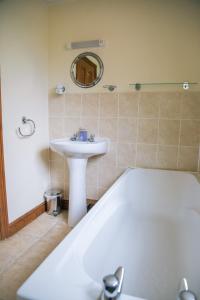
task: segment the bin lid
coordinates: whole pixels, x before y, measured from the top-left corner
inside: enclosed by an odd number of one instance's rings
[[[58,196],[62,194],[62,191],[58,189],[51,189],[47,190],[44,194],[44,196],[50,197],[54,196]]]

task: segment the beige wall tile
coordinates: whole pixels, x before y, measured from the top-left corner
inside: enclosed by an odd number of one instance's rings
[[[69,199],[69,174],[68,174],[64,176],[64,199]]]
[[[56,177],[51,175],[50,188],[60,189],[60,190],[64,191],[65,187],[65,183],[63,178],[61,177]]]
[[[85,94],[83,95],[82,104],[82,116],[97,117],[99,113],[99,94]]]
[[[98,198],[100,199],[107,191],[107,187],[99,187],[98,190]]]
[[[80,127],[83,128],[87,129],[88,131],[88,137],[91,134],[95,134],[97,136],[99,133],[98,123],[98,119],[93,117],[82,117],[80,121]]]
[[[118,113],[118,95],[116,93],[110,94],[106,93],[102,93],[100,96],[100,116],[104,118],[105,117],[116,117]]]
[[[199,145],[200,127],[200,121],[192,120],[182,120],[181,123],[181,132],[180,143],[181,145],[190,146],[197,146]]]
[[[117,135],[117,119],[115,118],[103,118],[101,119],[100,120],[100,131],[99,133],[101,137],[106,137],[110,139],[112,140],[110,141],[116,141]]]
[[[97,196],[116,179],[119,174],[118,169],[121,171],[130,166],[153,168],[176,169],[177,165],[177,156],[179,157],[179,169],[183,170],[196,171],[197,159],[196,148],[199,144],[200,128],[200,92],[134,92],[132,93],[73,94],[68,95],[65,102],[66,110],[66,117],[63,117],[63,101],[59,102],[58,97],[50,96],[50,138],[60,138],[73,135],[81,127],[86,128],[89,132],[102,137],[108,137],[111,142],[109,153],[98,157],[98,168],[88,166],[87,177],[88,195]],[[69,177],[64,170],[64,179],[55,172],[51,177],[51,186],[56,187],[64,188],[66,197],[68,198],[68,185]],[[50,160],[55,162],[59,161],[63,164],[63,158],[55,153],[50,152]],[[191,147],[181,147],[177,155],[177,148],[180,142],[180,146],[193,146]]]
[[[111,165],[115,167],[116,167],[117,148],[117,144],[115,143],[110,142],[109,144],[109,148],[107,153],[106,154],[99,157],[100,162],[98,162],[102,165]]]
[[[64,159],[61,155],[54,151],[50,149],[49,150],[49,159],[52,161],[63,161]]]
[[[122,117],[137,117],[138,113],[139,98],[140,94],[136,92],[137,93],[120,93],[119,96],[119,116]]]
[[[81,98],[81,94],[68,94],[66,95],[65,106],[65,115],[70,117],[74,116],[75,117],[80,117],[82,106],[81,108],[82,103]]]
[[[64,181],[65,175],[64,173],[65,169],[64,165],[62,161],[50,161],[50,167],[51,183],[50,183],[52,188],[59,188],[63,190],[64,188]]]
[[[64,183],[64,199],[67,199],[68,201],[69,197],[69,187],[68,186],[66,187]]]
[[[158,144],[167,145],[178,145],[179,143],[180,124],[180,121],[176,120],[160,120],[159,123],[159,131]]]
[[[138,143],[151,144],[155,144],[157,143],[158,127],[158,121],[155,119],[139,119],[138,136]]]
[[[197,147],[187,147],[181,146],[179,151],[178,168],[178,169],[188,171],[197,171],[198,169],[198,160],[199,148]]]
[[[160,116],[161,118],[178,119],[180,118],[181,108],[181,97],[182,93],[172,92],[166,92],[161,94],[160,103]]]
[[[118,167],[123,168],[134,167],[135,165],[136,147],[136,145],[135,144],[119,143],[118,146],[117,150],[118,156],[118,160],[117,158],[118,163]]]
[[[88,183],[87,188],[87,192],[86,190],[87,198],[87,199],[98,200],[99,198],[99,191],[97,185],[89,185]]]
[[[49,116],[52,117],[56,117],[63,116],[65,111],[65,101],[64,96],[61,95],[61,97],[55,96],[50,96],[49,101]]]
[[[157,166],[158,168],[167,169],[177,169],[177,164],[178,150],[178,146],[163,146],[159,145],[158,149],[157,160]]]
[[[94,158],[92,158],[88,160],[87,168],[86,173],[86,179],[87,185],[94,186],[98,187],[97,186],[98,180],[98,159]]]
[[[106,183],[106,179],[105,181],[105,185],[103,186],[101,186],[101,180],[100,183],[98,190],[98,197],[100,198],[105,194],[107,190],[110,186],[109,181],[107,185]],[[125,172],[126,168],[116,168],[111,170],[113,170],[113,175],[114,175],[112,179],[112,183],[113,182],[120,176]],[[114,173],[115,171],[115,175]]]
[[[181,117],[184,119],[200,119],[200,92],[186,92],[182,94],[182,108]]]
[[[116,175],[118,179],[127,169],[127,167],[117,167],[116,170]],[[131,168],[133,168],[132,166]]]
[[[159,107],[160,93],[146,92],[141,92],[140,96],[139,107],[139,116],[144,118],[149,117],[151,118],[158,117],[159,111]]]
[[[116,179],[117,178],[117,174],[116,167],[109,165],[100,165],[99,182],[99,186],[102,187],[109,188],[113,183]]]
[[[49,118],[49,125],[50,139],[63,138],[64,136],[64,119],[62,118],[55,118],[51,117],[53,118]]]
[[[118,121],[118,141],[121,142],[127,142],[132,143],[130,142],[135,142],[137,137],[137,119],[129,118],[119,118]]]
[[[149,145],[141,144],[137,144],[137,152],[136,165],[137,167],[141,167],[152,168],[156,166],[156,156],[157,146],[155,145]]]
[[[80,129],[80,118],[74,117],[69,117],[64,119],[64,135],[70,137]]]
[[[105,187],[99,187],[98,192],[98,198],[101,199],[99,198],[103,197],[103,195],[107,192],[108,188],[104,186]]]
[[[69,185],[69,169],[68,164],[66,158],[64,158],[64,185],[65,191],[67,189],[68,191]]]

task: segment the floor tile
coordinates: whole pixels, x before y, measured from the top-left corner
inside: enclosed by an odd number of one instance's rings
[[[36,238],[40,238],[48,232],[55,224],[54,222],[50,222],[46,220],[36,219],[31,223],[29,224],[20,231],[20,233],[29,235]]]
[[[44,213],[35,220],[20,231],[5,241],[0,241],[0,300],[16,300],[16,291],[22,284],[44,260],[66,236],[71,229],[67,226],[67,211],[64,211],[56,217]]]
[[[12,262],[28,249],[35,243],[36,239],[36,238],[33,237],[25,234],[18,233],[5,240],[0,242],[0,274],[5,268],[5,267],[10,265],[10,262]]]
[[[0,275],[0,293],[3,300],[15,300],[16,298],[16,292],[17,290],[22,284],[31,274],[33,272],[32,268],[25,268],[24,266],[17,263],[12,264],[7,270]]]

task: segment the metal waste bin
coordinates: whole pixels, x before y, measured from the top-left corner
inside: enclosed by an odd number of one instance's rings
[[[61,209],[61,201],[63,198],[63,194],[61,190],[55,189],[49,189],[44,193],[44,197],[46,201],[46,206],[48,214],[55,216],[56,216],[60,213]]]

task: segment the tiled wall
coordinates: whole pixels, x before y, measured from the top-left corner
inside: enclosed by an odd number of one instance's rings
[[[104,156],[89,160],[87,171],[87,196],[91,199],[98,199],[101,195],[124,170],[128,167],[140,167],[170,169],[198,172],[199,156],[200,126],[200,92],[185,92],[143,92],[121,93],[82,94],[67,94],[64,96],[50,96],[49,102],[50,118],[50,138],[59,138],[71,135],[79,129],[79,127],[84,127],[97,136],[107,137],[111,140],[110,148],[110,152]],[[66,199],[68,192],[68,172],[66,164],[61,157],[52,152],[50,153],[51,175],[51,183],[53,187],[59,187],[64,189]]]

